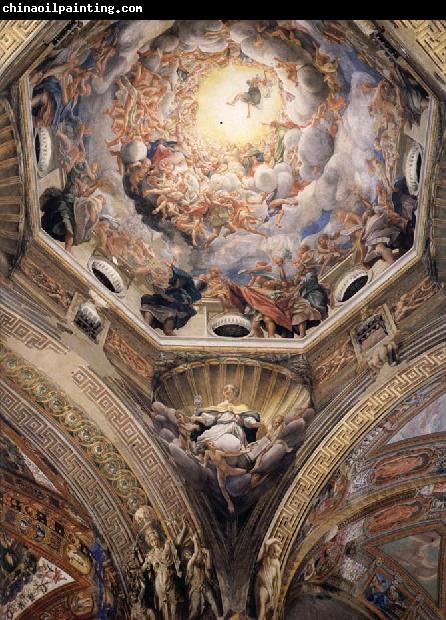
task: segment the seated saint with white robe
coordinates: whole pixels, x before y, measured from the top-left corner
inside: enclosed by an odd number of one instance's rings
[[[244,404],[234,402],[238,396],[238,389],[231,385],[227,385],[223,390],[223,396],[227,398],[217,405],[201,410],[198,415],[192,416],[192,420],[199,423],[206,428],[197,438],[197,446],[202,446],[205,441],[211,441],[215,443],[220,437],[227,434],[235,436],[240,442],[241,447],[246,447],[248,443],[255,441],[256,432],[260,424],[260,416],[259,412],[250,410],[249,407]]]

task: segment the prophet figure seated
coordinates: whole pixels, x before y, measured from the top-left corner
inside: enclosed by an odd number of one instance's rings
[[[197,313],[192,305],[201,299],[201,291],[206,289],[207,283],[203,281],[195,282],[190,274],[172,265],[170,279],[166,289],[157,289],[154,294],[146,294],[141,297],[141,312],[145,321],[152,327],[162,329],[165,335],[170,336],[176,335],[174,330],[183,327]]]

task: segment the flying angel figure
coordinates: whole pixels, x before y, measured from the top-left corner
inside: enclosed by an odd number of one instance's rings
[[[225,102],[229,105],[234,106],[239,101],[246,103],[248,108],[247,118],[251,118],[251,108],[255,107],[259,110],[262,97],[269,98],[271,94],[271,88],[273,83],[271,79],[266,76],[266,71],[263,78],[259,75],[247,80],[248,90],[237,94],[232,101]],[[263,93],[261,87],[264,87]]]

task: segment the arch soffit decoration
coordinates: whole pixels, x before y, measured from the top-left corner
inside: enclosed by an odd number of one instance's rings
[[[300,567],[302,562],[310,551],[322,538],[333,527],[338,524],[358,518],[370,513],[381,507],[387,507],[391,505],[393,500],[409,499],[413,497],[413,493],[422,486],[428,486],[444,481],[444,475],[430,475],[423,478],[415,478],[382,490],[373,492],[369,495],[365,494],[355,502],[343,509],[335,511],[332,515],[328,515],[321,524],[318,524],[308,535],[298,549],[293,557],[293,565],[296,569]],[[410,523],[410,528],[414,527],[414,523]]]
[[[446,368],[446,346],[441,345],[418,357],[404,368],[399,367],[392,377],[384,383],[372,386],[371,391],[352,407],[319,444],[303,465],[288,490],[277,510],[265,536],[265,540],[269,538],[278,538],[281,542],[281,557],[282,587],[279,605],[283,605],[286,594],[302,556],[299,550],[293,549],[293,544],[314,500],[342,462],[358,444],[400,400],[428,382],[434,377],[443,374]]]
[[[181,528],[180,523],[186,515],[191,527],[198,529],[198,521],[178,478],[172,473],[160,449],[150,435],[147,428],[143,428],[118,397],[91,368],[84,365],[78,366],[73,376],[75,388],[98,407],[120,440],[118,448],[110,442],[99,428],[94,425],[86,412],[68,399],[58,385],[52,385],[32,361],[26,361],[26,350],[46,351],[47,355],[64,356],[70,351],[60,340],[50,335],[15,312],[13,307],[2,300],[0,304],[0,315],[4,320],[0,344],[0,360],[10,353],[24,372],[30,372],[33,378],[27,381],[15,368],[4,366],[5,374],[18,387],[24,388],[32,402],[42,405],[57,421],[65,423],[65,430],[71,430],[66,418],[70,411],[79,417],[76,428],[82,423],[87,424],[94,439],[99,439],[106,452],[115,453],[119,462],[119,469],[131,479],[131,485],[141,497],[141,503],[147,503],[146,493],[149,502],[157,513],[170,534],[177,535]],[[49,400],[45,397],[39,402],[32,390],[33,382],[44,383],[52,394],[52,403],[55,397],[63,408],[59,411],[54,411],[47,407]],[[94,443],[88,438],[84,442],[78,432],[78,438],[86,454],[93,457],[93,462],[101,464],[100,455],[94,452]],[[132,516],[138,507],[128,505],[125,511]],[[113,473],[104,477],[109,482],[118,477]],[[105,460],[102,464],[102,472],[106,473]],[[59,424],[58,428],[64,429],[64,424]],[[61,359],[56,365],[64,364]]]
[[[70,555],[75,547],[99,542],[100,548],[104,549],[102,536],[93,525],[92,516],[87,514],[84,509],[79,510],[77,500],[73,494],[74,488],[70,489],[67,484],[62,495],[42,481],[16,472],[12,469],[5,468],[0,473],[3,509],[1,515],[1,528],[5,534],[23,545],[31,552],[57,570],[62,571],[62,575],[56,575],[53,588],[51,573],[41,574],[41,585],[26,597],[22,590],[18,593],[19,597],[7,601],[6,606],[8,618],[20,610],[20,617],[35,619],[55,601],[65,600],[76,593],[81,593],[93,602],[97,586],[95,572],[88,568],[87,556],[82,552],[87,563],[82,566],[72,561]],[[18,447],[23,454],[23,441],[12,440],[12,430],[1,422],[0,433]],[[110,557],[107,552],[107,578],[115,585],[119,587],[116,578],[119,573],[119,567],[108,565]],[[39,459],[34,452],[25,464],[36,463]],[[118,607],[122,601],[117,601]],[[27,446],[28,454],[31,449]],[[69,580],[64,583],[66,576]]]
[[[382,568],[396,579],[405,582],[412,598],[423,610],[419,617],[443,617],[444,603],[446,599],[446,589],[443,583],[444,568],[446,564],[445,546],[444,503],[437,501],[437,505],[431,505],[432,491],[437,485],[442,488],[444,484],[444,473],[439,473],[419,474],[408,480],[402,480],[390,487],[378,490],[368,494],[364,491],[351,497],[349,504],[344,504],[325,515],[302,540],[294,559],[296,568],[286,595],[285,605],[312,586],[324,592],[335,584],[341,588],[340,593],[354,596],[372,610],[376,608],[365,599],[365,592],[372,576]],[[391,552],[384,549],[381,545],[406,541],[420,535],[434,543],[434,537],[440,544],[438,550],[437,581],[438,590],[437,597],[430,595],[412,571]],[[338,560],[322,575],[317,575],[314,582],[310,573],[306,581],[305,573],[323,552],[324,546],[332,544],[336,548],[336,540],[341,540]],[[381,515],[393,515],[402,506],[421,506],[421,512],[414,517],[394,522],[382,528],[372,528],[371,523]],[[344,575],[340,568],[349,558],[359,572],[355,575]],[[426,435],[423,443],[418,446],[420,450],[429,451],[431,435]],[[349,550],[346,541],[353,541],[353,548]],[[394,453],[409,454],[401,448]],[[445,434],[441,441],[444,447]]]
[[[60,422],[55,427],[65,432],[74,431],[79,435],[78,440],[82,450],[94,458],[102,466],[104,477],[109,483],[117,477],[115,472],[108,472],[106,464],[108,460],[101,463],[102,450],[107,453],[114,453],[125,478],[131,480],[132,487],[138,495],[147,494],[148,500],[163,519],[176,516],[183,517],[190,512],[182,491],[178,488],[178,480],[172,475],[159,450],[133,419],[130,414],[114,395],[91,370],[85,367],[79,368],[74,377],[75,382],[91,401],[96,401],[100,408],[107,411],[109,418],[117,429],[120,426],[126,440],[126,459],[107,439],[102,432],[76,404],[71,403],[57,387],[49,383],[46,377],[30,363],[3,345],[0,353],[3,370],[10,383],[24,392],[25,399],[47,412]],[[126,461],[139,462],[140,459],[139,476],[130,467]],[[35,386],[44,385],[45,393],[40,395],[35,393]],[[127,505],[127,512],[132,515],[139,506]],[[90,434],[84,436],[80,427],[84,422]],[[100,444],[101,454],[91,450],[96,442]],[[195,515],[191,515],[190,522],[196,523]],[[125,498],[126,494],[122,492],[121,497]],[[139,485],[144,484],[144,490]],[[69,417],[76,415],[76,419]],[[72,422],[75,426],[69,427]]]
[[[104,536],[93,523],[94,514],[89,514],[76,497],[76,484],[69,485],[56,475],[49,461],[43,461],[24,436],[15,432],[0,418],[0,443],[5,456],[4,466],[0,470],[0,487],[2,492],[0,518],[1,528],[6,536],[23,545],[31,553],[37,555],[40,567],[32,578],[30,590],[21,589],[14,598],[7,598],[0,607],[8,618],[18,615],[35,620],[55,600],[71,600],[76,593],[94,602],[98,576],[89,553],[93,544],[95,550],[100,549],[106,564],[107,582],[114,588],[123,589],[119,585],[119,566],[110,564],[111,557],[108,552],[110,539],[104,547]],[[97,498],[97,493],[88,485],[88,489]],[[76,549],[82,551],[80,556],[73,555]],[[121,607],[121,599],[116,606]]]
[[[0,387],[0,401],[3,406],[3,417],[14,430],[19,431],[36,453],[44,455],[50,464],[63,477],[74,496],[88,511],[96,526],[111,550],[117,568],[122,578],[122,570],[127,558],[126,555],[133,538],[128,522],[118,501],[108,489],[92,464],[87,461],[79,448],[66,438],[54,422],[39,412],[13,389],[1,382]]]
[[[427,502],[436,486],[444,487],[444,475],[442,458],[446,437],[445,432],[434,427],[440,420],[446,392],[443,375],[436,376],[405,397],[394,407],[390,408],[377,426],[372,429],[330,480],[340,480],[341,488],[338,494],[338,500],[313,521],[308,517],[303,528],[311,528],[303,537],[303,529],[295,545],[294,563],[296,567],[286,598],[287,602],[295,596],[295,590],[305,592],[310,583],[296,579],[306,568],[309,558],[314,557],[323,542],[348,531],[361,523],[367,523],[381,513],[389,514],[401,505],[425,499],[424,508],[418,518],[391,525],[381,530],[371,531],[366,527],[358,537],[361,541],[358,547],[354,536],[356,553],[364,560],[369,557],[372,563],[363,573],[353,587],[353,592],[359,592],[367,586],[365,580],[380,563],[401,575],[401,569],[408,580],[419,604],[423,601],[426,608],[441,616],[445,598],[445,587],[439,588],[440,598],[436,602],[426,595],[426,591],[411,574],[380,548],[382,544],[423,534],[438,533],[444,538],[446,531],[444,527],[444,505],[441,500],[431,506]],[[375,470],[384,464],[417,454],[429,455],[428,460],[420,467],[399,477],[377,482]],[[442,544],[439,553],[438,584],[442,584],[442,576],[446,559]],[[422,420],[432,420],[432,425],[425,427]],[[401,435],[401,431],[408,427],[408,436]],[[324,494],[323,489],[310,514]],[[344,548],[343,555],[344,559],[351,556]],[[347,588],[352,579],[347,578]],[[343,564],[341,555],[338,565]]]

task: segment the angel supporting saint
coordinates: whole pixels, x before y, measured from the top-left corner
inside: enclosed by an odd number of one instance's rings
[[[246,474],[246,469],[229,465],[226,459],[233,457],[238,457],[244,454],[248,454],[251,449],[242,449],[231,451],[218,449],[215,443],[209,440],[205,440],[204,443],[205,450],[204,454],[203,467],[206,467],[210,460],[216,467],[217,479],[221,492],[227,504],[228,511],[233,514],[236,509],[226,488],[226,481],[229,476],[236,476]]]

